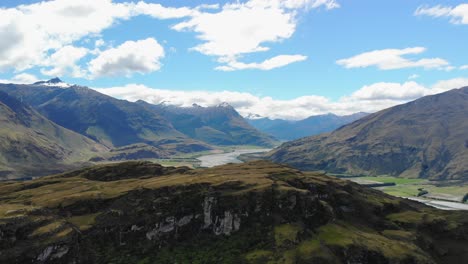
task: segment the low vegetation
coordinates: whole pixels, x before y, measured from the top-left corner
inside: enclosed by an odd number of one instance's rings
[[[0,263],[29,263],[41,259],[49,263],[79,262],[84,263],[302,263],[341,263],[345,261],[364,263],[453,263],[468,258],[468,214],[464,212],[449,212],[436,210],[419,203],[390,196],[378,191],[319,173],[304,173],[292,168],[263,161],[233,164],[206,169],[165,167],[149,162],[130,162],[106,164],[25,182],[1,182],[0,188]]]

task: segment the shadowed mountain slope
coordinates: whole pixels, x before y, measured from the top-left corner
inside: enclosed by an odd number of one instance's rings
[[[62,171],[68,168],[75,168],[94,155],[98,155],[108,149],[86,137],[57,125],[40,114],[35,110],[3,92],[0,93],[0,179],[19,177],[37,176],[49,174],[58,171]]]
[[[211,107],[203,107],[196,105],[189,107],[182,107],[163,105],[153,105],[140,100],[137,103],[160,114],[172,123],[177,130],[192,138],[216,145],[250,145],[265,146],[269,147],[275,145],[275,138],[259,131],[253,127],[241,116],[237,112],[234,108],[226,103]]]
[[[286,143],[268,154],[268,158],[274,161],[289,164],[295,167],[307,170],[323,170],[335,173],[364,174],[375,175],[385,174],[406,177],[418,177],[439,180],[447,179],[468,181],[468,121],[468,87],[433,95],[424,97],[412,102],[390,108],[367,116],[330,133],[301,139]]]

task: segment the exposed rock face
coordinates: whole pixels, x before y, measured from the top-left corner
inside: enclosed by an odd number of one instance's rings
[[[159,166],[145,163],[130,162],[111,165],[115,168],[102,170],[98,167],[21,183],[0,183],[0,263],[193,263],[198,261],[202,263],[437,263],[453,263],[468,256],[468,214],[461,212],[446,212],[435,210],[418,203],[397,198],[348,182],[313,173],[304,174],[297,170],[263,161],[217,167],[209,169],[184,171],[172,170],[165,174],[147,175],[146,167]],[[106,182],[98,179],[108,178],[109,171],[135,175],[135,178],[116,176]]]
[[[365,117],[330,133],[304,138],[286,143],[268,154],[267,158],[276,162],[285,163],[304,170],[323,170],[335,173],[341,173],[373,175],[380,175],[384,174],[398,176],[427,178],[437,180],[468,180],[468,133],[468,124],[466,120],[468,115],[468,87],[456,89],[440,94],[424,97],[409,103],[393,107]]]

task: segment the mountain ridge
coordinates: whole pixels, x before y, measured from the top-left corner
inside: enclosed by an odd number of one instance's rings
[[[285,163],[307,170],[325,170],[329,172],[374,175],[387,174],[395,176],[427,178],[437,180],[447,179],[468,181],[468,166],[465,161],[468,157],[468,140],[466,133],[468,126],[466,119],[468,115],[468,86],[439,94],[427,96],[408,103],[392,107],[367,116],[331,132],[286,143],[269,153],[266,157],[274,161]]]
[[[256,145],[270,147],[274,145],[276,140],[272,137],[265,134],[252,127],[232,106],[227,103],[222,103],[216,106],[204,107],[195,104],[190,107],[181,107],[170,105],[161,104],[157,105],[151,104],[139,99],[136,103],[152,110],[156,111],[172,123],[177,130],[192,138],[210,143],[216,145]]]

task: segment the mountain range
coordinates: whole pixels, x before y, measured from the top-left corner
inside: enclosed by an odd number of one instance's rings
[[[468,181],[468,121],[468,86],[439,94],[427,96],[408,103],[389,108],[362,118],[332,132],[285,143],[278,148],[267,154],[267,158],[277,162],[289,164],[295,167],[307,170],[323,170],[334,173],[343,173],[357,175],[390,175],[404,177],[417,177],[438,180],[455,180]]]
[[[32,84],[0,84],[3,99],[11,104],[2,106],[0,117],[5,125],[0,131],[0,136],[3,140],[0,178],[15,177],[19,175],[42,175],[55,171],[63,171],[66,167],[62,166],[66,160],[74,160],[76,165],[84,163],[133,159],[168,158],[181,153],[188,153],[212,150],[218,145],[241,145],[272,146],[276,143],[272,137],[260,132],[251,126],[230,106],[225,104],[217,107],[198,108],[168,107],[160,105],[153,105],[140,101],[136,103],[107,96],[87,87],[63,83],[59,78],[43,81]],[[39,138],[35,134],[45,135]],[[59,132],[51,133],[52,129]],[[13,104],[19,106],[14,109]],[[22,144],[28,144],[27,148]],[[31,118],[36,122],[31,122]]]
[[[273,136],[277,139],[287,141],[309,136],[316,135],[323,133],[330,132],[342,126],[368,115],[369,114],[360,112],[351,115],[339,116],[334,114],[330,114],[311,116],[307,118],[300,120],[271,119],[254,116],[247,117],[247,121],[254,127],[263,132]]]
[[[468,258],[468,212],[438,210],[414,201],[387,195],[379,191],[318,173],[305,173],[292,168],[264,161],[258,161],[242,164],[232,164],[206,169],[197,169],[166,167],[150,162],[129,162],[96,166],[25,182],[0,182],[0,263],[152,263],[156,264],[179,263],[223,263],[227,264],[286,263],[352,263],[373,264],[378,263],[457,264]]]
[[[250,125],[233,107],[226,103],[211,107],[203,107],[195,104],[190,107],[180,107],[162,104],[156,105],[149,104],[140,100],[137,103],[160,114],[163,117],[170,121],[177,130],[190,137],[210,144],[219,145],[256,145],[269,147],[274,145],[276,141],[275,138],[259,131]]]

